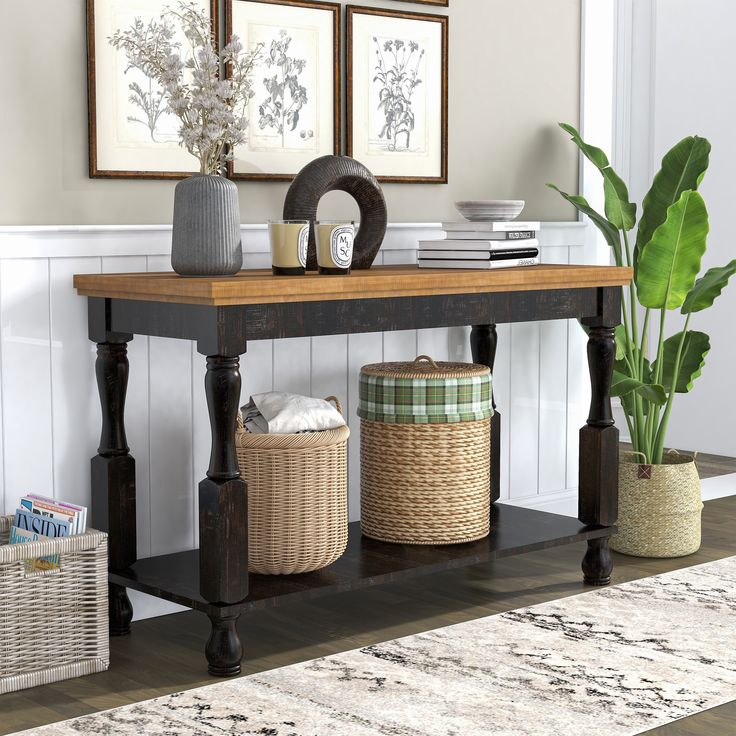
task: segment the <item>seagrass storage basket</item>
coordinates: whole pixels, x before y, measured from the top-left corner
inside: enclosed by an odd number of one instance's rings
[[[489,532],[490,498],[490,419],[492,411],[490,370],[485,366],[462,363],[436,363],[427,356],[419,356],[414,362],[384,363],[365,366],[361,369],[358,413],[361,418],[361,528],[364,535],[382,541],[420,545],[464,543],[486,537]]]
[[[248,484],[248,556],[250,572],[273,575],[304,573],[322,568],[336,561],[345,551],[348,535],[347,443],[350,429],[346,426],[331,430],[293,434],[254,434],[244,431],[239,415],[236,436],[236,451],[241,475]],[[341,414],[341,405],[335,397],[328,397],[334,402]]]
[[[670,451],[664,455],[662,464],[654,465],[640,464],[636,453],[622,453],[619,466],[619,512],[617,524],[618,532],[611,537],[610,545],[615,551],[637,557],[672,558],[694,554],[701,546],[701,513],[703,507],[699,474],[693,457]]]
[[[13,516],[0,516],[0,694],[37,686],[106,670],[109,666],[107,554],[107,534],[92,530],[80,535],[47,541],[8,545]],[[26,573],[25,559],[59,554],[59,569]]]

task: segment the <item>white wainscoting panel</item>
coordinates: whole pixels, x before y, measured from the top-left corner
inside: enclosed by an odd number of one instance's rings
[[[136,336],[128,345],[128,358],[133,369],[130,373],[126,404],[126,434],[129,445],[135,449],[136,477],[137,528],[137,547],[139,557],[147,557],[151,555],[151,479],[150,456],[150,414],[149,347],[151,338],[144,336]],[[148,270],[148,257],[144,255],[116,255],[102,257],[102,273],[140,272]],[[97,432],[100,414],[98,407],[92,429],[96,444],[98,440]],[[94,383],[86,388],[94,402]],[[89,463],[84,463],[84,468],[89,478]],[[86,447],[80,450],[80,455],[87,451]],[[80,331],[78,323],[75,330]],[[90,484],[88,479],[85,488]],[[81,456],[77,462],[82,462]]]
[[[567,375],[568,371],[566,361],[559,361],[558,356],[567,354],[568,330],[568,322],[556,320],[540,324],[539,344],[540,366],[538,405],[538,495],[556,492],[567,488],[566,465],[567,435],[567,402],[568,398]],[[568,263],[570,249],[562,246],[550,246],[545,252],[548,262]],[[573,329],[581,329],[578,325],[572,324]]]
[[[4,465],[3,469],[4,483],[8,489],[39,492],[51,492],[55,491],[52,404],[49,266],[49,260],[18,259],[2,263],[0,278],[0,321],[2,333],[3,453]],[[70,423],[70,431],[74,431],[76,423]]]
[[[31,490],[80,503],[89,503],[89,460],[98,445],[100,413],[94,376],[94,346],[87,340],[86,303],[72,288],[72,274],[169,270],[170,228],[161,226],[0,228],[0,501],[6,513],[13,513],[19,496]],[[209,429],[203,387],[206,360],[190,342],[137,335],[129,345],[130,373],[126,412],[127,439],[136,460],[138,553],[141,557],[178,551],[197,545],[197,484],[204,475],[209,456]],[[577,436],[587,412],[589,398],[584,335],[575,322],[553,321],[498,326],[498,344],[493,387],[502,422],[501,498],[529,506],[545,507],[574,496],[577,483]],[[359,422],[356,416],[359,368],[369,362],[410,359],[425,353],[438,360],[470,360],[469,327],[252,342],[241,361],[244,402],[250,394],[277,389],[324,397],[335,394],[341,401],[353,434],[349,448],[350,519],[359,519]],[[581,223],[546,223],[540,234],[543,262],[586,262],[586,229]],[[417,239],[440,237],[439,224],[391,224],[377,263],[414,263]],[[265,225],[243,225],[246,268],[269,267],[268,239]],[[151,615],[168,609],[146,604],[135,615]]]

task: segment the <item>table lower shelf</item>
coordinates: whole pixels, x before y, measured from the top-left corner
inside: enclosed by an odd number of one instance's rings
[[[492,506],[490,535],[483,540],[459,545],[429,546],[401,545],[379,542],[362,536],[359,521],[349,524],[349,540],[345,554],[332,565],[316,572],[285,576],[250,575],[249,597],[243,601],[229,605],[208,603],[199,595],[199,551],[195,550],[138,560],[129,570],[109,572],[110,582],[162,598],[200,611],[223,614],[275,606],[465,566],[503,557],[610,535],[615,530],[611,527],[587,527],[574,518],[498,503]]]

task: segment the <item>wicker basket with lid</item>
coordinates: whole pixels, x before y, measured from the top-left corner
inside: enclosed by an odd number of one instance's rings
[[[408,544],[456,544],[484,538],[489,532],[491,377],[488,367],[476,364],[435,362],[427,356],[419,356],[414,362],[370,364],[361,370],[358,413],[361,419],[361,529],[366,536],[384,541]]]

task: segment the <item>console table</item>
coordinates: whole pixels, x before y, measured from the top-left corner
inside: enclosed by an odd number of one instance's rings
[[[586,584],[608,585],[612,568],[608,540],[617,518],[618,433],[611,414],[610,389],[615,352],[614,330],[620,319],[621,287],[631,280],[631,269],[618,267],[541,265],[532,267],[492,270],[421,270],[415,267],[377,267],[343,276],[276,277],[263,270],[244,271],[230,278],[188,278],[169,273],[76,275],[73,282],[79,294],[88,297],[89,338],[97,344],[96,375],[102,408],[102,430],[98,453],[91,461],[92,525],[109,533],[110,633],[116,635],[128,634],[133,612],[125,588],[142,591],[207,613],[212,631],[204,650],[211,675],[238,675],[243,651],[235,626],[242,612],[458,567],[528,551],[585,540],[588,548],[581,563]],[[247,488],[238,471],[234,442],[241,387],[239,358],[251,340],[470,325],[473,360],[493,368],[496,346],[496,323],[579,318],[589,331],[587,352],[592,390],[589,418],[580,433],[579,519],[500,504],[492,504],[491,533],[486,539],[462,545],[425,547],[387,544],[361,537],[359,523],[350,524],[348,551],[336,563],[320,571],[292,576],[261,576],[247,573]],[[128,374],[127,343],[137,334],[194,340],[207,365],[205,384],[212,438],[210,464],[199,487],[199,550],[137,560],[135,466],[125,438],[124,409]],[[499,414],[492,422],[492,501],[499,497]]]

